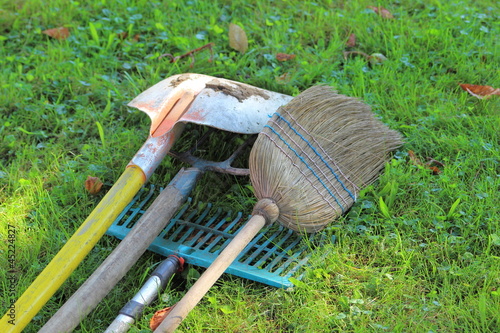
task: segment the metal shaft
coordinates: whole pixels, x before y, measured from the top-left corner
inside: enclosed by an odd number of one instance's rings
[[[169,256],[166,260],[162,261],[136,295],[120,310],[119,314],[116,318],[106,330],[105,333],[123,333],[128,331],[130,327],[141,315],[145,307],[153,302],[156,298],[159,292],[164,289],[170,279],[179,269],[182,265],[181,259],[175,256]]]

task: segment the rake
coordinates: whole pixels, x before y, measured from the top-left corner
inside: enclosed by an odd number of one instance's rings
[[[205,268],[211,264],[238,233],[243,226],[251,217],[240,212],[229,210],[225,210],[210,203],[194,202],[191,197],[186,202],[159,235],[153,240],[148,250],[164,256],[176,255],[183,258],[186,263]],[[264,228],[261,233],[248,244],[238,257],[228,268],[226,272],[233,275],[280,288],[286,288],[293,287],[290,277],[300,280],[304,273],[303,269],[310,259],[312,247],[335,241],[335,237],[328,238],[324,232],[310,235],[297,233],[280,225],[275,225]],[[123,239],[130,231],[145,212],[145,208],[162,189],[151,185],[151,187],[140,192],[107,231],[108,235]]]

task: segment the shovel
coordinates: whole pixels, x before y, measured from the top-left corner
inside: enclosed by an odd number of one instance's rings
[[[137,96],[129,105],[147,113],[151,119],[151,126],[148,139],[134,156],[121,176],[93,211],[59,252],[13,305],[16,311],[13,319],[8,311],[0,321],[0,332],[21,332],[49,299],[59,288],[99,240],[108,228],[152,174],[168,152],[182,131],[185,123],[190,122],[238,133],[258,133],[268,119],[268,113],[287,103],[292,97],[237,82],[199,74],[181,74],[165,79]]]

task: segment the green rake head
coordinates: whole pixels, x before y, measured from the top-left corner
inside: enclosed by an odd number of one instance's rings
[[[206,268],[216,259],[219,254],[238,232],[250,216],[245,216],[240,212],[225,211],[210,204],[194,204],[190,197],[160,234],[152,243],[148,249],[163,256],[174,255],[182,257],[186,263]],[[304,268],[308,263],[313,248],[327,242],[334,242],[335,238],[327,238],[326,233],[308,234],[300,234],[278,225],[274,225],[266,228],[250,243],[226,271],[227,273],[276,287],[285,288],[293,287],[293,283],[288,279],[292,277],[300,281],[304,273]],[[145,211],[148,206],[162,189],[151,184],[150,187],[142,189],[108,229],[107,234],[118,238],[123,239]]]

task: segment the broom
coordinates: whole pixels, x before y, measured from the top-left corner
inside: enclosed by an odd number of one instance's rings
[[[374,117],[369,106],[356,99],[338,94],[325,86],[315,86],[298,95],[288,104],[277,110],[259,135],[250,154],[249,164],[251,181],[258,201],[253,210],[253,216],[180,301],[174,307],[155,332],[172,332],[201,299],[231,263],[251,240],[265,225],[278,221],[283,225],[296,231],[315,232],[324,228],[327,224],[347,211],[355,201],[360,189],[374,181],[393,151],[402,144],[399,133],[390,129]]]

